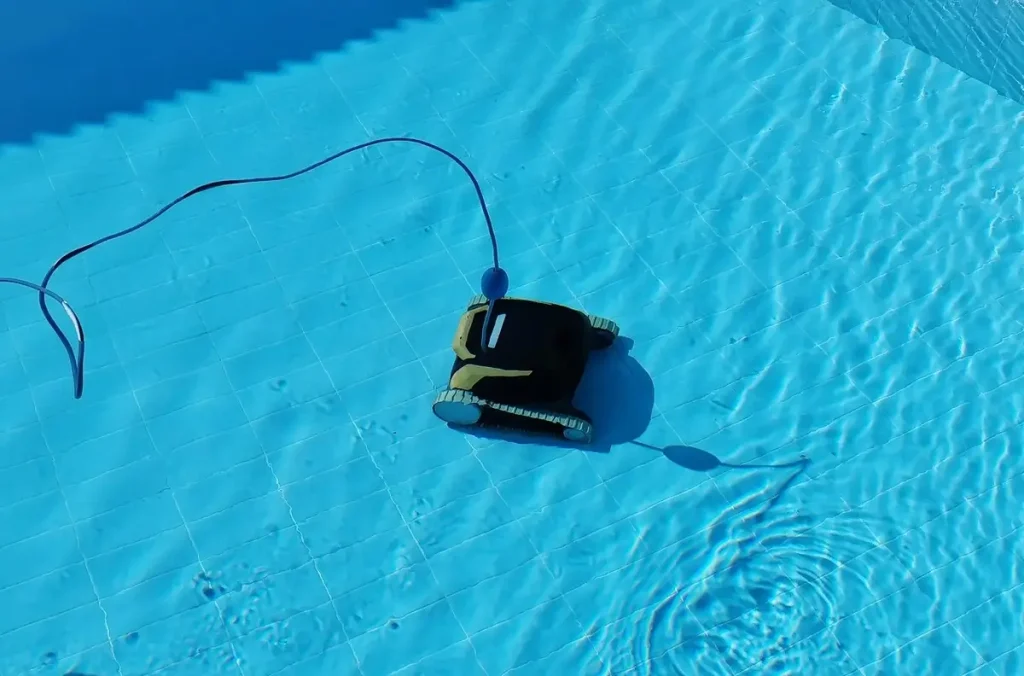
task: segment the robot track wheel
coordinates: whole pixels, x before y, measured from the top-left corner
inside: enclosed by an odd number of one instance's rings
[[[473,426],[479,423],[482,417],[484,402],[470,392],[456,389],[447,389],[442,391],[436,396],[432,407],[435,415],[448,424],[464,427]]]
[[[530,428],[517,421],[531,421],[535,425],[539,424],[546,430],[553,428],[560,430],[562,437],[571,443],[588,444],[593,441],[593,429],[591,423],[579,417],[544,412],[488,401],[474,395],[468,391],[456,389],[445,389],[438,393],[434,400],[433,411],[438,418],[455,427],[474,427],[482,424],[485,410],[490,411],[488,426],[513,429],[519,431],[530,433]]]
[[[612,345],[618,336],[620,330],[618,325],[611,320],[591,315],[588,316],[594,337],[595,349],[604,349]]]

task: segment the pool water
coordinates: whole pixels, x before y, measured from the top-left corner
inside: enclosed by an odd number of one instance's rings
[[[958,44],[942,41],[942,11],[864,2],[866,21],[823,0],[584,2],[466,0],[453,4],[386,3],[350,37],[329,38],[332,18],[255,4],[264,32],[229,31],[228,19],[191,7],[188,21],[100,4],[62,22],[54,8],[9,32],[2,75],[15,105],[0,113],[0,274],[38,282],[63,251],[132,224],[197,183],[225,177],[288,173],[349,145],[384,135],[415,135],[458,153],[481,179],[514,295],[567,304],[619,322],[624,339],[590,364],[579,405],[593,414],[598,437],[590,450],[448,430],[429,408],[451,369],[451,334],[489,259],[489,240],[470,185],[450,160],[421,148],[390,146],[359,153],[287,183],[225,188],[195,197],[141,231],[99,247],[61,267],[51,284],[79,313],[89,340],[84,398],[74,400],[67,359],[28,291],[7,285],[0,295],[0,674],[308,676],[738,674],[1017,674],[1024,658],[1021,598],[1024,510],[1022,307],[1021,103],[959,62]],[[120,23],[215,35],[217,41],[120,57],[127,86],[100,63],[130,43],[164,45],[171,38],[130,32]],[[1005,6],[1006,31],[971,48],[1016,49],[1017,5]],[[888,38],[881,10],[910,20],[903,41]]]

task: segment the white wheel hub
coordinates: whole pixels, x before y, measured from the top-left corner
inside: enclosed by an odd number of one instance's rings
[[[571,442],[584,442],[587,438],[586,431],[572,427],[566,427],[563,431],[564,438]]]
[[[482,412],[479,406],[471,403],[455,401],[441,401],[434,404],[433,408],[435,415],[442,420],[451,424],[464,426],[473,425],[480,421]]]

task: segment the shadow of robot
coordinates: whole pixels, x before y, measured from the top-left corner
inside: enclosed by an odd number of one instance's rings
[[[641,436],[650,424],[654,408],[654,385],[650,376],[643,367],[630,353],[633,343],[630,339],[620,336],[609,348],[591,353],[573,402],[576,407],[587,413],[593,422],[594,432],[592,443],[582,445],[560,439],[502,429],[484,428],[467,429],[466,434],[477,438],[523,444],[582,449],[592,452],[609,452],[613,446],[629,443]]]

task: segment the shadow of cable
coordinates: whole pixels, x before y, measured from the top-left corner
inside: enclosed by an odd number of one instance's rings
[[[783,496],[797,481],[805,473],[811,462],[806,456],[800,456],[797,460],[773,464],[761,463],[731,463],[722,461],[712,453],[693,447],[682,445],[667,446],[663,448],[636,441],[632,441],[634,445],[661,452],[669,460],[678,466],[690,471],[704,473],[719,469],[761,471],[777,471],[794,470],[765,503],[763,508],[754,519],[755,523],[763,520],[768,512],[781,500]]]
[[[795,461],[776,464],[723,462],[713,454],[698,448],[682,445],[660,447],[638,441],[650,424],[654,407],[654,385],[650,376],[639,362],[629,354],[634,343],[628,338],[620,337],[612,347],[592,355],[578,389],[574,404],[589,415],[594,425],[594,438],[591,444],[583,446],[552,438],[506,430],[484,429],[466,429],[465,434],[482,439],[500,440],[517,444],[572,448],[601,453],[610,452],[613,446],[632,445],[662,453],[672,463],[686,470],[696,472],[708,472],[718,469],[745,470],[798,470],[786,485],[790,485],[804,470],[810,461],[802,457]]]
[[[721,461],[718,457],[709,452],[693,447],[682,445],[675,445],[662,448],[637,441],[631,441],[635,445],[663,453],[665,457],[676,465],[695,472],[708,472],[719,468],[730,469],[786,469],[806,466],[810,462],[805,457],[792,462],[775,464],[745,463],[735,464]]]

